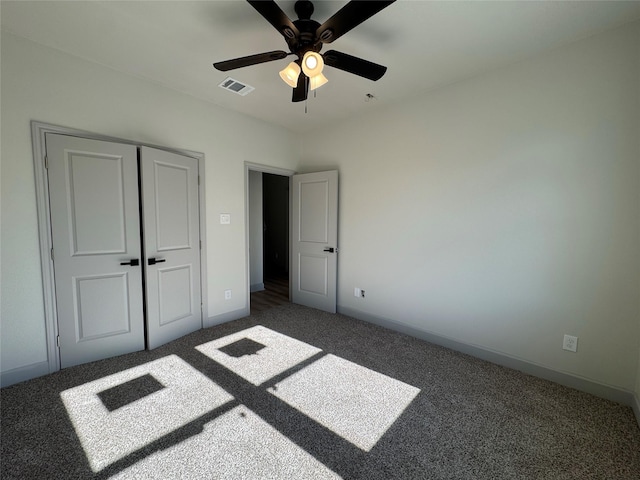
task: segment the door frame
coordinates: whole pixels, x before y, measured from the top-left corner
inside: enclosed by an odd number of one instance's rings
[[[60,370],[60,353],[57,344],[58,329],[53,262],[51,257],[52,247],[52,240],[48,183],[47,179],[45,134],[49,133],[66,135],[89,139],[140,146],[145,146],[167,151],[198,159],[199,182],[199,204],[200,238],[201,244],[200,257],[201,273],[200,277],[201,299],[201,312],[203,327],[208,315],[206,260],[207,246],[206,237],[205,158],[204,153],[155,145],[143,142],[97,134],[92,132],[31,120],[31,133],[34,169],[37,212],[44,306],[48,373]]]
[[[292,208],[292,199],[291,192],[292,178],[297,172],[290,170],[246,161],[244,162],[245,170],[245,247],[246,279],[246,315],[250,314],[251,291],[250,256],[249,245],[250,247],[250,232],[249,209],[249,171],[273,174],[289,178],[289,238],[291,235]],[[289,298],[291,298],[291,270],[289,270]],[[289,264],[291,264],[291,247],[289,244]]]

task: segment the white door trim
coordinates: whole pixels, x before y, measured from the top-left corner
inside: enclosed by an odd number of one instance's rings
[[[246,287],[246,315],[250,315],[250,277],[250,255],[249,248],[250,244],[249,233],[249,171],[255,171],[289,177],[289,187],[291,186],[292,176],[297,173],[296,171],[245,161],[245,239]],[[291,206],[292,199],[291,194],[291,188],[290,188],[289,199],[289,236],[291,236],[291,221],[292,217]],[[291,270],[289,273],[289,296],[291,299]],[[289,256],[291,256],[291,249],[289,247]],[[291,257],[289,262],[291,265]]]
[[[112,137],[81,130],[31,120],[31,127],[34,169],[41,266],[42,271],[48,372],[51,373],[60,370],[60,357],[57,345],[58,330],[56,308],[54,274],[51,252],[52,247],[49,196],[45,158],[46,153],[45,134],[50,133],[68,135],[83,138],[143,146],[169,151],[197,159],[200,179],[199,197],[200,207],[199,217],[200,223],[200,238],[202,245],[200,261],[201,265],[202,313],[202,319],[208,318],[206,258],[206,212],[205,189],[205,157],[203,153],[188,150],[169,148],[132,140]]]

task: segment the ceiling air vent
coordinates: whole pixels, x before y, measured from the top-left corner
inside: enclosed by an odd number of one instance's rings
[[[246,95],[255,89],[254,87],[247,85],[236,80],[228,76],[224,81],[219,84],[220,87],[240,95],[245,96]]]

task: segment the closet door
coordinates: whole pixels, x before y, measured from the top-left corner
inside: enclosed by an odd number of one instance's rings
[[[60,355],[62,368],[144,349],[144,331],[137,156],[137,150],[134,146],[47,133],[46,139],[57,313]]]
[[[150,350],[202,327],[200,276],[199,204],[198,185],[198,163],[196,159],[146,147],[141,147],[142,198],[143,204],[146,283],[147,319],[147,346]]]

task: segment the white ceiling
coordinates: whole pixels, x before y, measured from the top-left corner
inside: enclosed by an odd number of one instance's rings
[[[244,68],[225,73],[213,69],[212,62],[274,50],[288,50],[282,36],[245,1],[2,1],[0,5],[2,29],[34,41],[135,76],[141,77],[212,103],[300,132],[323,126],[327,123],[473,76],[640,18],[640,1],[538,1],[398,1],[326,47],[388,66],[386,76],[375,82],[328,67],[324,71],[330,82],[310,95],[306,115],[304,103],[291,103],[291,89],[283,83],[277,74],[292,58]],[[254,87],[254,91],[244,98],[216,86],[229,75]],[[343,6],[347,1],[316,1],[313,19],[322,23]],[[278,5],[294,20],[294,0],[277,0]],[[365,101],[367,92],[375,96],[375,100]]]

